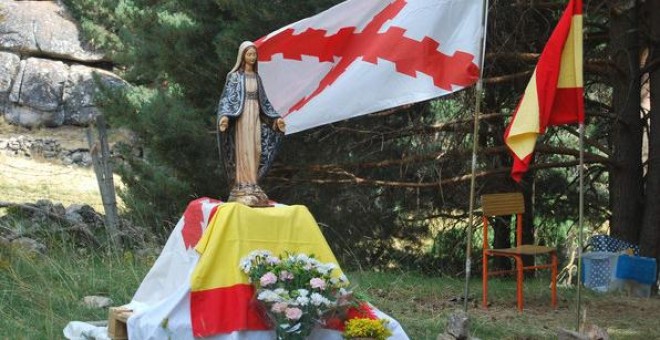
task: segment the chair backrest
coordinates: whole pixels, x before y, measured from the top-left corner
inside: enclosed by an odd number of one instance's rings
[[[518,192],[514,192],[510,193],[486,194],[481,196],[482,211],[484,216],[498,216],[505,215],[522,214],[525,212],[524,199],[522,193]]]
[[[524,198],[521,192],[513,192],[511,193],[485,194],[481,196],[482,211],[483,215],[483,245],[484,249],[488,249],[488,216],[516,215],[516,244],[520,247],[522,240],[522,215],[525,211]]]

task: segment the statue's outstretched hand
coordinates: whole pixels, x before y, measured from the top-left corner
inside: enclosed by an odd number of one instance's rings
[[[229,118],[226,116],[222,116],[218,122],[218,128],[220,132],[224,132],[228,128],[228,124]]]
[[[284,133],[286,129],[286,122],[281,118],[277,118],[274,123],[273,125],[273,129],[277,131],[278,130]]]

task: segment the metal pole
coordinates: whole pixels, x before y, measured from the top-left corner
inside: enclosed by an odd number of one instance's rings
[[[580,123],[579,126],[579,202],[578,238],[578,249],[577,253],[578,257],[577,276],[577,287],[576,310],[577,318],[576,327],[576,331],[580,332],[580,322],[581,300],[581,272],[582,262],[581,258],[583,245],[583,220],[584,198],[583,180],[584,174],[584,123]]]
[[[473,231],[475,184],[476,180],[475,178],[478,146],[479,116],[481,109],[483,82],[483,74],[486,44],[487,22],[487,16],[489,1],[484,0],[482,15],[482,19],[483,29],[481,37],[481,57],[480,61],[481,65],[479,78],[475,90],[475,108],[474,117],[473,140],[473,147],[471,169],[470,194],[468,228],[466,250],[465,276],[464,299],[464,310],[467,314],[468,306],[469,282],[471,271],[471,254]]]

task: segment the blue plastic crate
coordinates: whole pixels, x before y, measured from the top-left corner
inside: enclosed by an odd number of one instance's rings
[[[618,253],[610,252],[589,252],[582,254],[582,270],[581,275],[584,286],[593,290],[600,292],[606,292],[610,290],[610,283],[614,275],[616,269]]]
[[[639,246],[630,243],[607,235],[593,235],[589,240],[588,244],[593,252],[614,252],[616,253],[632,249],[634,255],[639,256]]]
[[[639,283],[650,285],[656,283],[656,258],[651,258],[626,255],[620,255],[616,268],[616,278],[620,279],[633,280]]]

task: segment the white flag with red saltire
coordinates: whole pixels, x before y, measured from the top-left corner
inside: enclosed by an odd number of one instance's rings
[[[292,133],[357,116],[430,99],[454,92],[475,83],[479,77],[483,0],[348,0],[314,16],[284,27],[258,40],[259,71],[271,102],[287,123],[287,133]]]

